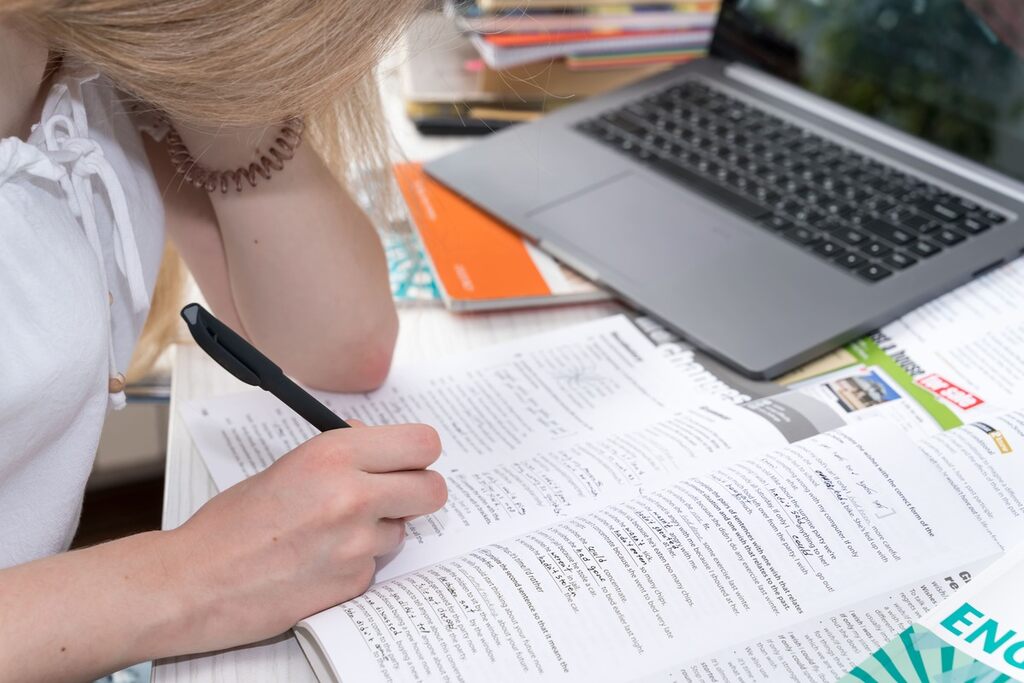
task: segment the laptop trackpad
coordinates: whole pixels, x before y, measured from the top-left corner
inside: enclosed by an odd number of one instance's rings
[[[723,213],[697,201],[688,200],[686,193],[651,180],[627,172],[533,210],[527,214],[544,228],[543,234],[555,237],[553,241],[569,247],[569,251],[578,253],[600,272],[614,271],[632,280],[641,280],[651,276],[662,278],[680,269],[699,270],[712,266],[729,247],[740,230]]]

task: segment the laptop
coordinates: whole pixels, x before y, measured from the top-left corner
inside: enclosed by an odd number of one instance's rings
[[[428,173],[528,237],[557,258],[678,331],[687,340],[753,378],[772,378],[874,330],[905,312],[1018,256],[1024,245],[1024,42],[1013,28],[1013,0],[724,0],[708,58],[690,63],[621,90],[566,107],[536,122],[511,128],[425,166]]]

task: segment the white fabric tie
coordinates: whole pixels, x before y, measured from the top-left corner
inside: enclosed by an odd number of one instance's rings
[[[133,310],[138,314],[148,309],[150,301],[126,196],[115,171],[96,142],[88,137],[88,126],[81,94],[81,83],[89,79],[71,80],[68,86],[60,84],[71,106],[72,117],[52,111],[44,111],[41,125],[48,158],[66,170],[57,180],[67,196],[71,211],[80,221],[87,240],[97,259],[104,289],[110,291],[94,205],[93,178],[97,179],[108,197],[112,212],[114,239],[114,253],[116,265],[127,281]],[[113,329],[108,336],[108,356],[111,378],[119,375],[114,348]],[[110,393],[111,406],[118,410],[125,405],[124,391]],[[108,308],[108,326],[112,326],[112,318]],[[53,98],[54,106],[65,97]]]

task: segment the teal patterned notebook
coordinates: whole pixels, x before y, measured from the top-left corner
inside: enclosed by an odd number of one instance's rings
[[[441,302],[441,297],[427,259],[417,237],[411,234],[388,233],[382,236],[387,257],[392,295],[396,302],[402,303],[415,302]]]

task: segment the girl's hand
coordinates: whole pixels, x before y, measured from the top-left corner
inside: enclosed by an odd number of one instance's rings
[[[284,632],[302,618],[361,594],[370,585],[375,569],[375,558],[393,552],[404,539],[404,519],[432,513],[443,506],[448,494],[442,475],[425,469],[439,457],[442,448],[437,433],[426,425],[401,425],[337,430],[321,434],[282,457],[274,465],[213,498],[172,535],[184,577],[181,631],[174,639],[179,652],[206,651],[259,640]]]

